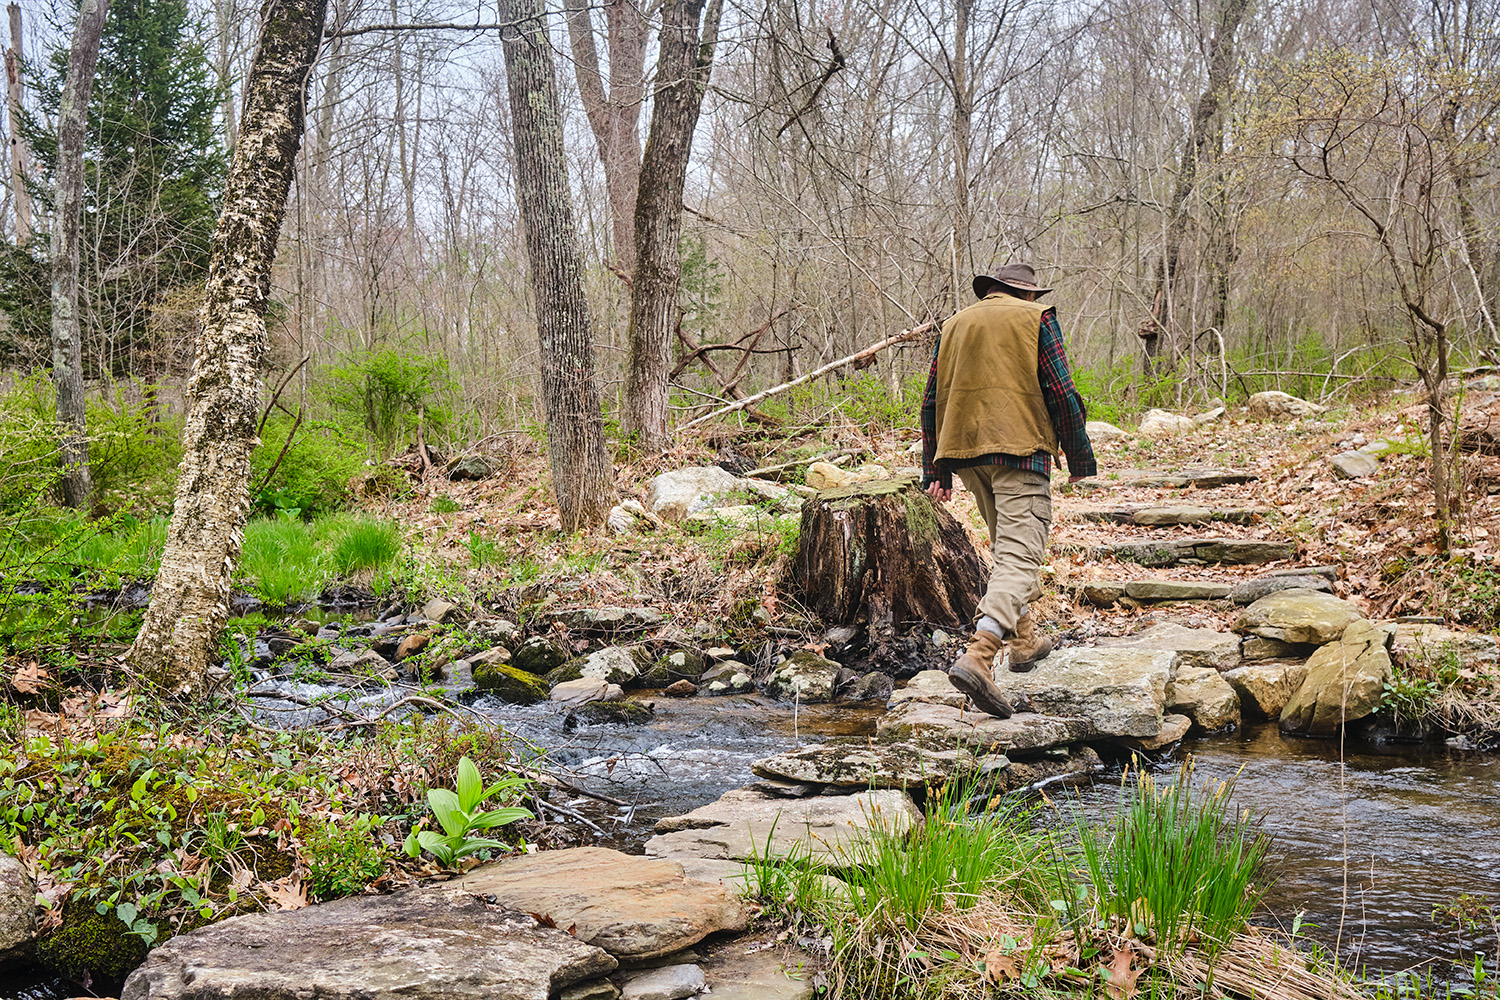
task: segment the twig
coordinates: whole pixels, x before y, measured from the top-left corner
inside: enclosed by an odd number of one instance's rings
[[[257,495],[267,486],[277,470],[292,442],[302,420],[303,411],[300,406],[293,424],[275,460],[258,482],[252,491],[252,495]]]
[[[585,816],[574,810],[561,806],[539,797],[534,797],[534,801],[542,808],[550,810],[558,814],[575,820],[587,826],[601,836],[606,835],[604,830]]]
[[[842,449],[825,453],[808,459],[791,461],[752,470],[744,474],[744,478],[751,478],[780,471],[797,466],[822,461],[830,461],[840,458],[846,458],[853,453],[850,449]]]
[[[937,327],[934,321],[902,331],[858,352],[825,365],[793,380],[763,391],[690,421],[678,429],[685,430],[714,418],[740,410],[828,373],[872,357],[879,352],[897,344],[908,341]]]
[[[272,409],[276,404],[281,393],[291,380],[310,360],[310,355],[305,355],[298,364],[289,370],[277,386],[266,406],[257,428],[257,437],[262,434]]]

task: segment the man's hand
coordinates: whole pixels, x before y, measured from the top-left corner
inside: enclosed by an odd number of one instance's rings
[[[938,481],[932,481],[927,487],[927,493],[934,501],[941,502],[946,502],[950,500],[953,492],[951,488],[946,489],[942,487]]]

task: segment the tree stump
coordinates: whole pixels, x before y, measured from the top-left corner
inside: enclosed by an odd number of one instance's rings
[[[822,492],[803,504],[799,551],[792,571],[811,608],[829,624],[867,626],[880,633],[917,623],[962,630],[971,625],[989,573],[964,528],[945,508],[934,503],[911,477],[869,482]]]

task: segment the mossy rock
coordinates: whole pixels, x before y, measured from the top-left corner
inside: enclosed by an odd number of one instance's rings
[[[701,651],[692,649],[679,649],[665,655],[657,660],[653,670],[659,668],[665,670],[673,680],[684,679],[696,681],[702,674],[707,660]]]
[[[567,658],[567,652],[547,638],[540,636],[536,636],[520,644],[514,651],[511,662],[514,667],[536,675],[545,675],[564,663]]]
[[[547,700],[550,688],[542,678],[507,664],[496,663],[480,665],[473,669],[473,678],[477,690],[494,696],[510,704],[529,705]]]
[[[647,654],[639,647],[612,646],[573,659],[547,674],[548,687],[554,687],[560,682],[592,677],[625,687],[640,687],[640,676],[650,663]]]
[[[80,899],[65,903],[62,925],[58,931],[37,943],[35,955],[39,964],[56,973],[72,979],[91,977],[96,984],[121,982],[131,971],[144,962],[149,949],[142,937],[132,933],[113,913],[100,915],[91,904]]]
[[[561,683],[580,679],[582,675],[581,670],[584,658],[577,658],[551,670],[545,675],[544,682],[549,690]]]
[[[642,725],[651,720],[654,715],[654,708],[633,698],[616,701],[601,701],[591,702],[578,707],[574,713],[579,720],[591,724],[603,724]]]

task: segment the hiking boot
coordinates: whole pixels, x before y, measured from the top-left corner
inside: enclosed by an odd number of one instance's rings
[[[1028,612],[1020,617],[1008,642],[1009,656],[1009,669],[1014,672],[1026,672],[1032,669],[1036,662],[1048,656],[1053,648],[1053,641],[1049,638],[1037,635],[1034,620]]]
[[[956,688],[968,696],[980,711],[1000,719],[1008,718],[1014,713],[1011,704],[995,684],[992,677],[993,660],[1000,651],[1002,639],[987,630],[978,630],[973,636],[967,649],[948,670],[948,676]]]

